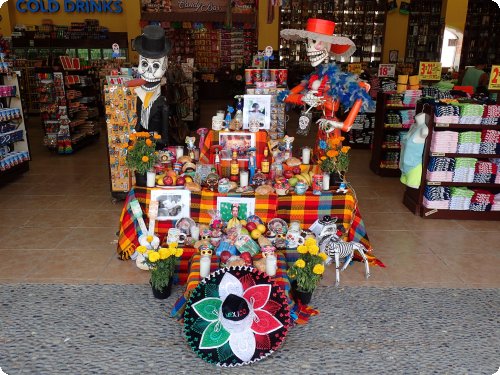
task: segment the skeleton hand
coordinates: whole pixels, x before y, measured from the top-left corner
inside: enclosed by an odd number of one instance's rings
[[[331,120],[325,118],[321,118],[316,122],[319,126],[324,132],[329,133],[333,131],[335,129],[342,129],[344,125],[343,122]]]
[[[324,99],[325,98],[316,96],[318,92],[317,90],[311,90],[307,92],[302,99],[303,102],[312,107],[316,107],[320,105],[324,100]]]

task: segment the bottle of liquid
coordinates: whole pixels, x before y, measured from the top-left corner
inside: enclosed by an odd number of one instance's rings
[[[266,147],[264,151],[264,156],[261,162],[261,172],[267,175],[270,173],[270,160],[268,154],[268,148]]]
[[[230,181],[238,182],[239,178],[239,167],[238,156],[236,151],[233,151],[232,156],[232,158],[230,164]]]

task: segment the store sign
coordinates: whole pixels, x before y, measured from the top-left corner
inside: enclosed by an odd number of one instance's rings
[[[362,71],[362,64],[360,63],[349,63],[348,66],[348,72],[359,75]]]
[[[67,13],[123,13],[122,0],[16,0],[16,8],[19,13],[55,13],[62,10]]]
[[[500,65],[493,65],[492,67],[490,76],[488,89],[491,90],[500,90]]]
[[[441,78],[441,73],[442,69],[441,64],[440,62],[420,62],[419,67],[419,77],[420,81],[431,81],[429,80],[439,81]]]
[[[383,77],[393,77],[395,76],[396,66],[395,64],[380,64],[379,66],[378,73],[378,77],[382,78]]]

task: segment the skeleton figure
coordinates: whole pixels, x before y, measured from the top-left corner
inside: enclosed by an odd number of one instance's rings
[[[137,113],[138,119],[136,127],[136,131],[142,131],[155,132],[161,135],[162,138],[158,145],[160,149],[169,144],[168,139],[168,127],[169,109],[165,97],[161,95],[160,83],[167,69],[168,60],[167,55],[170,49],[170,42],[166,39],[164,30],[159,26],[150,25],[144,28],[144,33],[134,40],[134,47],[140,53],[138,71],[144,83],[139,87],[135,89],[138,98],[137,103]]]
[[[119,58],[120,56],[120,48],[118,44],[116,43],[115,42],[112,46],[112,57],[115,58]]]

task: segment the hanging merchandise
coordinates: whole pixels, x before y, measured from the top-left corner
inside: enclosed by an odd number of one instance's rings
[[[312,117],[313,117],[311,112],[304,110],[303,109],[299,118],[298,125],[296,133],[301,136],[308,136],[311,128],[312,121]]]

